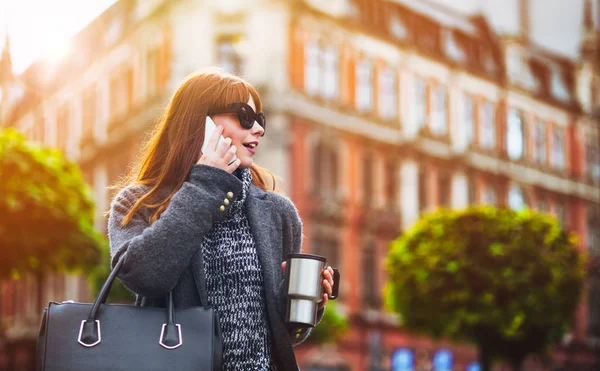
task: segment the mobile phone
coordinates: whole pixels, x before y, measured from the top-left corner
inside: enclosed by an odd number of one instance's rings
[[[214,132],[217,128],[216,124],[214,122],[210,116],[206,116],[205,129],[204,142],[201,149],[202,153],[204,153],[208,145],[208,143]],[[219,138],[215,147],[219,145],[224,139],[225,138],[221,135]],[[227,165],[230,165],[237,160],[237,155],[236,157],[235,153],[229,164]]]

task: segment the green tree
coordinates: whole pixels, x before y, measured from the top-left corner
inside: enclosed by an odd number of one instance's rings
[[[91,191],[84,181],[77,165],[64,158],[60,151],[44,147],[35,143],[27,141],[23,135],[12,129],[0,130],[0,279],[15,278],[27,273],[35,274],[40,280],[45,272],[80,272],[97,263],[99,256],[98,249],[105,241],[105,237],[93,228],[94,204]]]
[[[527,354],[542,352],[550,345],[560,340],[569,327],[579,300],[585,273],[584,256],[577,250],[574,236],[564,231],[553,217],[531,211],[515,212],[511,210],[488,207],[475,207],[460,211],[441,210],[423,218],[410,230],[392,243],[387,262],[390,278],[386,288],[386,304],[401,315],[403,326],[411,331],[458,341],[469,341],[478,347],[482,369],[488,371],[494,359],[506,359],[518,370]]]
[[[336,342],[348,329],[348,318],[340,313],[335,301],[328,301],[325,311],[321,320],[314,328],[306,341],[307,343],[318,344],[327,344]]]
[[[111,257],[108,244],[104,244],[100,249],[101,257],[99,264],[91,270],[88,276],[88,281],[90,285],[93,296],[96,297],[100,291],[111,271]],[[135,295],[123,285],[119,279],[116,279],[113,283],[109,294],[107,298],[107,302],[112,303],[130,303],[135,300]]]

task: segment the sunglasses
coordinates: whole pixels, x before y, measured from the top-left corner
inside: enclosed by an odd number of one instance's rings
[[[260,112],[256,113],[248,104],[241,102],[237,102],[232,104],[227,107],[220,109],[209,110],[207,115],[212,115],[228,113],[237,113],[238,119],[242,127],[246,129],[251,129],[254,125],[255,120],[266,131],[266,119],[264,113]]]

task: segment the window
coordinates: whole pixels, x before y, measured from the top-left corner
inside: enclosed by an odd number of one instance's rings
[[[526,205],[525,199],[521,188],[515,185],[512,185],[509,190],[508,195],[508,204],[510,208],[516,211],[520,211],[524,209]]]
[[[338,79],[338,70],[339,60],[337,50],[333,47],[329,47],[324,50],[323,57],[323,66],[324,74],[321,89],[323,98],[332,99],[338,97],[338,88],[339,84]]]
[[[398,39],[403,40],[408,36],[408,32],[406,27],[403,21],[399,17],[398,15],[395,15],[391,17],[388,25],[388,30],[392,36]]]
[[[69,106],[67,102],[59,108],[57,113],[56,132],[56,147],[64,151],[67,149],[68,139],[71,133],[70,132],[69,122],[70,118]]]
[[[476,204],[476,185],[474,177],[472,175],[468,175],[467,178],[467,188],[468,196],[467,194],[468,200],[467,198],[468,205],[472,205]]]
[[[337,155],[333,149],[321,142],[316,146],[315,155],[313,163],[313,171],[316,191],[321,192],[332,192],[337,190],[338,182],[337,183],[338,175],[337,173],[338,169],[338,160]]]
[[[339,245],[337,237],[331,233],[325,233],[319,230],[315,235],[313,242],[314,247],[313,248],[315,254],[325,257],[329,266],[339,267]]]
[[[305,51],[305,76],[304,87],[306,92],[311,95],[316,95],[319,91],[320,80],[321,76],[320,65],[320,47],[317,41],[314,40],[306,44]]]
[[[431,125],[431,130],[433,134],[438,135],[445,135],[447,132],[447,106],[446,102],[447,98],[447,92],[446,87],[440,85],[435,88],[433,96],[432,108]]]
[[[490,150],[495,149],[495,129],[494,106],[489,102],[483,102],[479,107],[480,138],[479,139],[480,145],[483,149]]]
[[[589,319],[588,326],[588,334],[593,337],[600,338],[600,205],[596,204],[590,204],[587,209],[587,247],[589,256],[590,264],[588,283],[588,315]]]
[[[567,227],[567,215],[565,203],[562,201],[557,201],[555,205],[555,215],[556,219],[560,222],[563,227]]]
[[[363,251],[363,269],[364,275],[363,279],[364,287],[364,291],[363,295],[364,302],[368,307],[375,308],[379,307],[379,300],[377,280],[377,273],[378,271],[375,245],[371,242],[367,242]]]
[[[317,41],[310,41],[305,48],[305,77],[304,86],[305,90],[309,95],[320,96],[326,99],[333,99],[338,97],[339,93],[339,56],[337,51],[333,46],[325,47],[320,46]]]
[[[96,86],[92,85],[85,90],[83,94],[82,109],[82,121],[83,131],[82,135],[85,140],[93,138],[96,118],[97,94]]]
[[[469,145],[473,143],[475,133],[474,120],[474,104],[473,97],[467,93],[463,93],[463,114],[462,121],[464,126],[466,139]]]
[[[546,134],[544,122],[538,119],[534,125],[532,129],[533,151],[532,158],[535,164],[544,165],[546,162]]]
[[[428,191],[427,182],[427,175],[423,166],[419,166],[418,181],[419,182],[418,187],[419,208],[420,212],[424,212],[427,208],[428,204],[427,189]]]
[[[451,207],[451,202],[452,186],[451,182],[452,180],[450,174],[445,172],[441,172],[439,176],[438,189],[438,195],[439,195],[438,199],[441,207],[447,208]]]
[[[560,170],[564,169],[564,161],[565,163],[564,154],[564,131],[560,128],[556,128],[553,132],[552,143],[552,151],[551,162],[554,169]]]
[[[362,161],[363,181],[363,203],[367,206],[372,204],[374,190],[373,185],[373,169],[374,165],[373,162],[373,158],[370,152],[364,154]]]
[[[424,81],[421,78],[417,77],[415,79],[415,117],[417,126],[419,129],[425,127],[427,120],[427,87]]]
[[[600,256],[600,205],[594,204],[590,204],[587,211],[587,239],[588,251],[590,255],[596,256]]]
[[[483,189],[481,199],[482,197],[482,203],[486,205],[495,206],[497,203],[497,193],[495,185],[491,184],[487,184]]]
[[[236,49],[236,44],[240,37],[236,35],[223,35],[218,40],[217,53],[218,65],[224,70],[229,73],[238,75],[242,73],[242,60]]]
[[[396,75],[393,69],[386,67],[378,74],[378,86],[379,92],[378,101],[379,115],[384,119],[388,120],[395,119],[397,115],[397,88]]]
[[[537,209],[539,212],[546,213],[548,210],[548,205],[547,198],[544,194],[540,194],[538,197],[537,204]]]
[[[373,106],[373,68],[371,62],[368,60],[364,59],[358,63],[356,67],[356,107],[359,111],[363,112],[372,110]]]
[[[385,186],[384,184],[385,195],[389,201],[390,205],[395,209],[397,208],[398,192],[398,172],[395,160],[388,160],[385,166]]]
[[[585,147],[586,165],[586,172],[588,177],[595,183],[600,183],[600,146],[595,143],[599,143],[598,139],[592,137],[588,137],[587,142]]]
[[[523,117],[521,112],[513,108],[511,108],[508,115],[507,122],[506,147],[507,153],[511,160],[519,160],[523,157],[524,151]]]
[[[121,68],[117,68],[112,74],[110,82],[110,117],[112,118],[120,116],[126,113],[126,112],[129,107],[130,100],[132,96],[133,80],[132,69],[123,67]]]

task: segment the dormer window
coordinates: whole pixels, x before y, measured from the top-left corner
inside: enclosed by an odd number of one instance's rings
[[[449,29],[444,32],[444,48],[445,52],[450,58],[456,62],[461,63],[465,61],[465,53],[463,49],[458,45],[453,34]]]
[[[390,16],[389,26],[388,24],[390,34],[394,37],[401,40],[406,39],[408,35],[408,32],[406,27],[402,21],[399,16],[395,15],[391,17]]]
[[[512,48],[507,51],[507,58],[508,72],[511,82],[519,85],[531,91],[536,91],[538,88],[538,81],[534,77],[529,66],[526,62],[520,50],[515,47]]]
[[[570,102],[570,94],[568,90],[565,85],[563,78],[560,72],[557,68],[551,68],[551,91],[553,96],[557,99],[563,102]]]

